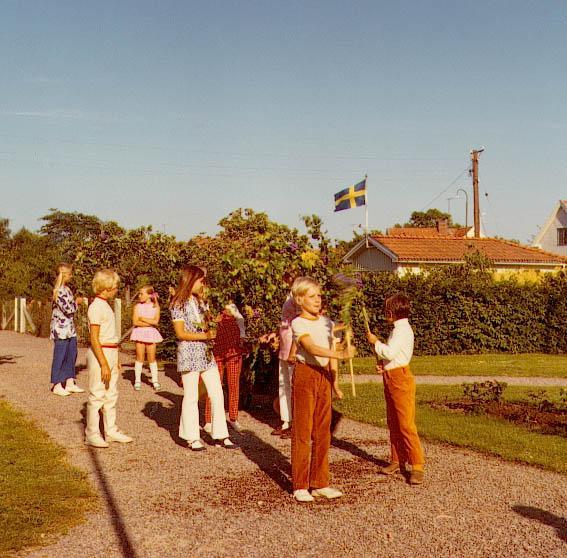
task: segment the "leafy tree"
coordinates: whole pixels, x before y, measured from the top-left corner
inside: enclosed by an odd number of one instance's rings
[[[394,227],[412,227],[423,228],[436,227],[438,220],[447,220],[448,226],[453,226],[452,220],[452,216],[448,213],[443,212],[435,208],[431,208],[425,212],[417,211],[411,213],[410,220],[403,225],[397,224]]]

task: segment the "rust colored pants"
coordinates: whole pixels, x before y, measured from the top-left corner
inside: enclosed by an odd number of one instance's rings
[[[332,410],[331,405],[331,391],[332,381],[330,372],[323,368],[297,363],[293,375],[292,398],[292,446],[291,457],[293,490],[313,488],[323,488],[329,486],[329,474],[328,455],[331,439],[330,427]]]
[[[232,356],[221,359],[215,359],[220,373],[221,384],[223,383],[223,379],[226,369],[228,396],[229,419],[232,423],[238,419],[239,401],[239,385],[242,366],[242,355]],[[211,423],[211,402],[207,396],[205,407],[205,423]]]
[[[423,465],[424,457],[415,422],[415,380],[408,366],[385,371],[383,372],[384,391],[386,403],[387,420],[390,436],[392,461],[402,464],[407,463],[414,465]]]

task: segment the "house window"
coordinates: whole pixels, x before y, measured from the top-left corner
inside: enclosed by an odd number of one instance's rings
[[[567,244],[567,228],[558,228],[557,231],[558,245],[561,246],[566,246]]]

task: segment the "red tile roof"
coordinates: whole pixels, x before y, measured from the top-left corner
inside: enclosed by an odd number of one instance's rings
[[[467,233],[472,227],[446,227],[446,235],[436,227],[394,227],[388,229],[386,234],[390,237],[410,237],[414,238],[465,237]]]
[[[373,236],[374,240],[381,244],[388,250],[394,254],[399,262],[463,262],[466,254],[478,251],[484,254],[495,263],[562,265],[567,264],[567,258],[500,239],[490,238],[458,238],[442,237],[432,238],[400,237],[382,236]]]

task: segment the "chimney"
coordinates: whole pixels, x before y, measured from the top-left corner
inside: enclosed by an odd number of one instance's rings
[[[447,236],[449,235],[449,231],[448,220],[446,219],[438,219],[437,222],[437,230],[440,236]]]

